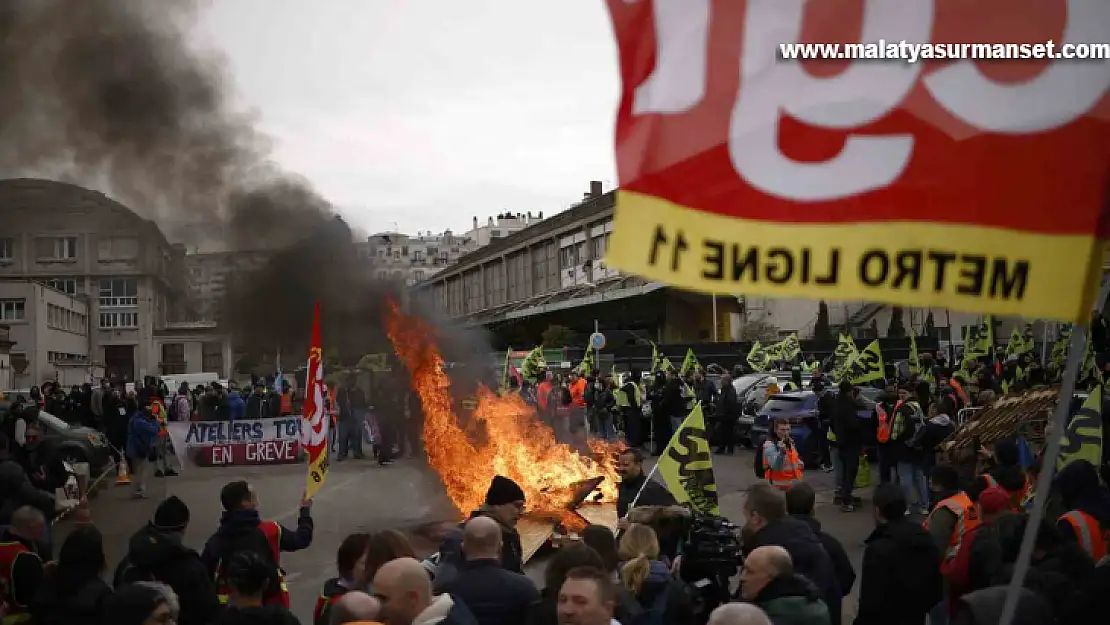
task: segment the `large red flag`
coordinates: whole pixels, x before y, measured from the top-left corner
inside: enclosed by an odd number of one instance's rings
[[[325,482],[329,468],[328,457],[328,422],[325,406],[326,389],[324,384],[320,324],[320,305],[318,301],[315,306],[307,370],[302,422],[302,443],[307,452],[309,461],[306,491],[306,498],[312,498]]]

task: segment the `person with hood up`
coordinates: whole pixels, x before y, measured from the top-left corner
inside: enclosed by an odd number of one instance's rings
[[[484,505],[469,515],[468,520],[477,516],[486,516],[498,522],[502,530],[501,567],[512,572],[523,573],[523,553],[519,534],[515,528],[525,507],[525,493],[518,484],[506,477],[498,475],[493,478],[487,492]],[[446,534],[440,548],[440,569],[437,573],[437,581],[441,576],[446,580],[456,573],[464,561],[462,549],[463,523],[459,526]]]
[[[1078,543],[1096,564],[1107,556],[1110,545],[1110,497],[1100,483],[1097,469],[1087,460],[1077,459],[1065,465],[1054,479],[1056,487],[1064,505],[1069,511],[1057,519],[1057,529],[1064,538]]]
[[[368,552],[371,538],[369,533],[355,533],[346,537],[338,549],[336,561],[338,576],[327,580],[315,605],[313,616],[313,625],[330,625],[332,608],[348,592],[367,589],[369,582],[367,571]]]
[[[740,593],[744,599],[761,608],[775,625],[830,625],[831,619],[828,608],[821,599],[817,588],[808,579],[794,573],[791,557],[784,548],[776,546],[765,546],[753,550],[744,561],[740,576]]]
[[[641,609],[652,614],[655,618],[654,622],[661,622],[670,625],[694,625],[693,602],[687,586],[680,580],[673,578],[669,567],[659,559],[660,549],[656,534],[651,527],[633,523],[621,536],[618,549],[620,584],[634,596]]]
[[[928,532],[919,524],[908,519],[906,499],[900,489],[892,484],[881,484],[875,489],[873,512],[876,528],[866,540],[857,613],[854,625],[924,625],[928,612],[941,601],[942,594],[942,579],[939,569],[940,556]]]
[[[815,518],[814,511],[816,499],[814,488],[807,483],[801,483],[786,493],[786,501],[788,514],[793,518],[807,523],[815,535],[819,538],[833,565],[835,574],[840,586],[841,596],[845,597],[850,593],[856,579],[856,575],[850,559],[840,541],[830,534],[823,531],[820,522]]]
[[[90,524],[75,528],[62,544],[57,562],[47,564],[43,582],[32,608],[32,614],[35,625],[100,625],[108,615],[104,612],[104,603],[113,591],[100,577],[106,566],[102,534]]]
[[[252,551],[270,562],[272,578],[266,588],[266,602],[289,607],[289,597],[280,565],[280,553],[307,549],[312,544],[314,525],[310,512],[312,500],[304,497],[301,502],[296,531],[289,530],[275,521],[263,521],[259,515],[257,495],[246,480],[227,483],[221,490],[220,499],[224,509],[218,530],[207,540],[201,555],[210,579],[216,582],[218,596],[222,604],[227,602],[230,589],[227,582],[226,565],[234,554],[243,550]]]
[[[243,551],[235,554],[227,564],[227,577],[230,594],[228,606],[219,616],[213,625],[300,625],[300,621],[284,606],[266,603],[267,587],[272,582],[271,563],[257,554],[249,551]]]
[[[399,558],[383,565],[377,572],[372,580],[373,596],[381,603],[380,620],[386,625],[477,625],[477,621],[464,604],[456,600],[448,593],[433,596],[431,580],[421,562],[412,558]]]
[[[189,507],[178,496],[170,496],[159,504],[151,520],[130,538],[128,553],[117,567],[113,585],[118,588],[126,584],[142,581],[156,581],[168,585],[182,601],[177,625],[209,625],[220,610],[215,584],[199,554],[185,545],[183,541],[190,519]]]
[[[1013,512],[1020,512],[1027,493],[1032,486],[1031,482],[1020,464],[1020,453],[1017,441],[1006,439],[995,443],[993,454],[994,466],[984,475],[988,487],[998,486],[1004,490],[1011,499]]]
[[[765,483],[757,483],[748,489],[743,509],[746,522],[743,528],[742,545],[745,555],[762,546],[778,546],[784,548],[790,555],[796,573],[805,577],[815,584],[828,610],[832,625],[839,625],[841,621],[842,587],[836,575],[832,560],[808,523],[788,516],[785,493]]]

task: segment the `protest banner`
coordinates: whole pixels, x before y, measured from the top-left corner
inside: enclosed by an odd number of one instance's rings
[[[606,265],[699,292],[852,300],[1078,321],[1089,317],[1101,271],[1102,243],[1110,231],[1102,215],[1110,176],[1110,63],[1104,55],[1110,8],[1107,0],[1051,0],[1022,3],[1020,10],[996,1],[934,0],[876,1],[608,0],[619,51],[623,86],[615,136],[620,187]]]
[[[203,467],[222,466],[294,464],[301,461],[301,417],[289,417],[234,421],[169,422],[167,429],[178,457],[190,464]]]

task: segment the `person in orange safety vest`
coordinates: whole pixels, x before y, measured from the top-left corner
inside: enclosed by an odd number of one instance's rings
[[[1098,473],[1094,466],[1086,460],[1077,459],[1068,463],[1055,478],[1055,488],[1068,512],[1059,517],[1056,526],[1061,535],[1079,544],[1096,563],[1107,556],[1110,551],[1110,497],[1100,485]]]
[[[790,490],[796,483],[804,480],[803,464],[791,436],[791,424],[785,420],[775,421],[773,433],[762,445],[764,476],[771,485],[782,490]]]
[[[940,564],[940,572],[947,577],[952,561],[955,557],[966,534],[978,526],[981,520],[977,506],[967,494],[959,488],[958,473],[951,465],[937,465],[931,472],[930,486],[935,496],[940,498],[922,525],[929,533],[942,558]]]
[[[220,603],[227,603],[230,591],[226,567],[232,556],[241,551],[252,551],[269,561],[272,567],[271,582],[263,599],[265,604],[289,607],[289,596],[280,563],[281,553],[307,549],[312,544],[314,525],[310,513],[312,499],[302,499],[296,531],[292,531],[272,520],[262,520],[258,511],[258,502],[256,494],[247,481],[240,480],[228,483],[221,491],[220,498],[224,510],[219,527],[206,543],[201,558],[210,574],[214,578]]]
[[[1032,484],[1020,463],[1020,455],[1017,443],[1012,440],[999,440],[994,446],[993,457],[995,461],[995,466],[982,476],[986,483],[986,488],[998,487],[1008,494],[1012,503],[1012,511],[1021,513],[1027,492],[1032,488]]]
[[[0,532],[0,599],[8,608],[1,621],[5,625],[15,625],[32,622],[29,610],[32,602],[39,589],[43,575],[43,563],[39,551],[39,544],[45,533],[46,520],[42,512],[31,506],[23,506],[13,511],[10,527]]]

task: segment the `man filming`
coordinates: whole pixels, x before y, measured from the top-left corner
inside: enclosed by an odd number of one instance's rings
[[[791,489],[795,483],[803,481],[803,465],[791,435],[791,424],[785,420],[778,420],[774,424],[771,436],[762,444],[762,460],[765,477],[772,486],[785,491]]]

